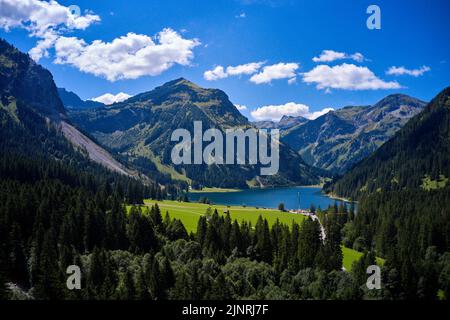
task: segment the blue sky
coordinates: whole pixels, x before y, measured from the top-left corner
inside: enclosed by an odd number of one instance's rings
[[[58,1],[58,6],[42,6],[39,0],[27,12],[14,6],[22,0],[0,0],[0,35],[23,51],[30,51],[44,38],[50,43],[39,57],[39,62],[53,73],[57,85],[75,92],[85,99],[122,92],[132,95],[149,90],[175,78],[184,77],[202,86],[222,89],[229,95],[232,103],[248,107],[242,112],[250,118],[276,118],[283,113],[313,117],[326,108],[338,108],[348,105],[365,105],[373,103],[392,93],[402,93],[428,100],[450,84],[449,1],[341,1],[235,0],[195,1],[141,1],[135,0],[119,1]],[[151,53],[142,59],[139,52],[121,64],[121,45],[111,47],[106,44],[122,37],[141,49],[148,45],[148,37],[152,37],[154,48],[149,49]],[[366,26],[367,6],[377,4],[381,10],[381,30],[369,30]],[[77,4],[84,20],[61,16],[61,7]],[[175,39],[173,44],[165,45],[153,37],[162,33],[169,39]],[[205,72],[215,70],[216,78],[205,76]],[[49,28],[43,21],[57,21]],[[331,51],[321,57],[323,50]],[[41,11],[36,19],[37,7]]]

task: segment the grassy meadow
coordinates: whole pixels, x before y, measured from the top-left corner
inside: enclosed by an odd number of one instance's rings
[[[218,213],[224,215],[228,210],[232,219],[241,222],[246,221],[251,222],[254,227],[260,215],[266,219],[271,227],[278,219],[282,223],[291,226],[293,221],[301,224],[306,218],[305,216],[283,212],[272,209],[260,209],[252,207],[217,205],[212,205],[196,203],[188,203],[168,200],[160,201],[146,200],[144,205],[149,207],[153,206],[157,203],[161,210],[163,219],[167,211],[171,219],[178,219],[182,221],[185,227],[188,232],[196,232],[197,224],[200,217],[205,214],[209,207],[213,210],[217,209]],[[353,263],[361,258],[362,253],[349,248],[343,247],[343,265],[346,270],[350,270]],[[384,261],[378,258],[377,263],[381,266]]]

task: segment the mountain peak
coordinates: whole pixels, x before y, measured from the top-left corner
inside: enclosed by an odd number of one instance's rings
[[[375,107],[381,107],[391,105],[395,105],[399,106],[403,104],[412,105],[410,106],[423,108],[426,104],[425,102],[407,95],[403,94],[391,94],[381,100],[377,103],[376,102]]]
[[[12,97],[25,103],[40,114],[56,119],[60,119],[61,117],[65,117],[65,110],[59,96],[51,73],[46,69],[39,65],[31,59],[29,55],[21,52],[16,48],[0,38],[0,97]]]
[[[194,89],[200,89],[200,87],[198,85],[193,82],[182,77],[168,82],[159,87],[161,88],[170,87],[188,87]]]

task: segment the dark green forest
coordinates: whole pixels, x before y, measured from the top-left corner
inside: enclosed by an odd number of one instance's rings
[[[395,290],[391,292],[394,298],[404,298],[411,299],[420,298],[436,288],[440,280],[445,297],[449,298],[450,280],[448,276],[450,267],[450,184],[448,179],[450,172],[450,88],[446,88],[426,107],[424,111],[412,119],[389,141],[368,158],[357,165],[341,178],[325,186],[325,190],[340,196],[359,200],[358,213],[353,223],[348,224],[344,229],[344,243],[358,250],[372,250],[387,260],[385,267],[388,277],[386,285],[401,284],[402,290]]]

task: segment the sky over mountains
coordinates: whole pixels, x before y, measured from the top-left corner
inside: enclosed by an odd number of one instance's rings
[[[450,46],[445,35],[450,26],[446,17],[450,4],[446,1],[416,3],[408,1],[378,1],[381,11],[382,30],[369,30],[366,26],[368,1],[350,2],[325,0],[316,2],[276,1],[186,1],[144,2],[135,0],[109,2],[91,1],[0,0],[0,35],[23,51],[28,51],[33,58],[51,70],[58,86],[77,93],[84,99],[94,99],[108,104],[151,89],[174,78],[185,77],[204,87],[216,87],[225,91],[243,114],[254,120],[279,120],[283,115],[302,116],[313,119],[333,109],[346,105],[368,105],[391,93],[402,93],[428,100],[449,83]]]

